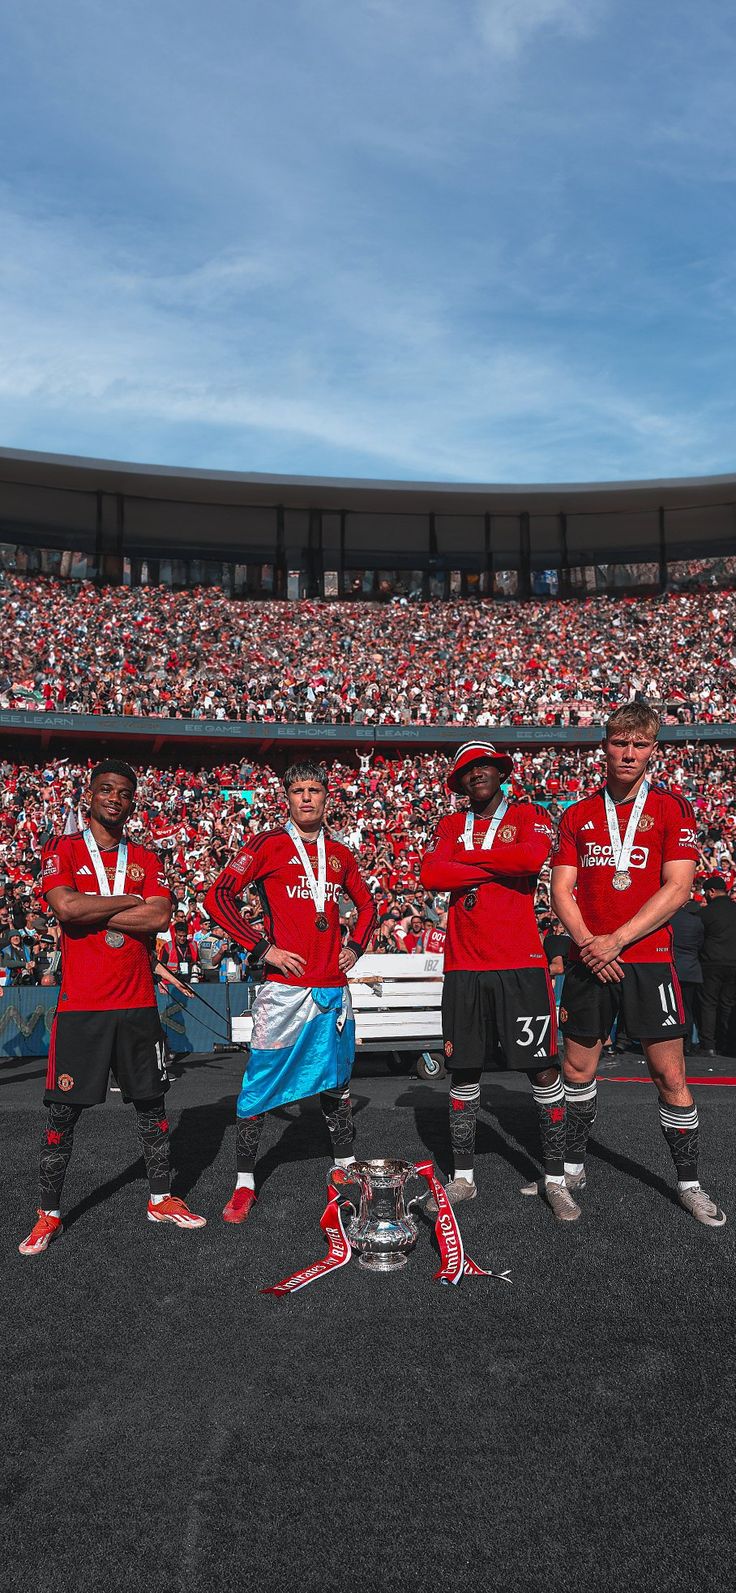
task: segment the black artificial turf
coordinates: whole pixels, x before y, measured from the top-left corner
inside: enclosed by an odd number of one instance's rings
[[[214,1060],[177,1083],[169,1096],[178,1190],[211,1220],[203,1232],[184,1233],[145,1222],[146,1191],[131,1112],[115,1098],[83,1118],[65,1194],[66,1231],[43,1258],[23,1261],[15,1250],[33,1215],[40,1086],[30,1065],[0,1093],[3,1111],[4,1465],[7,1546],[0,1572],[2,1590],[118,1590],[122,1593],[208,1593],[212,1589],[484,1589],[524,1593],[732,1590],[736,1576],[732,1515],[734,1468],[734,1095],[731,1089],[698,1090],[704,1145],[702,1176],[733,1217],[724,1231],[703,1230],[678,1208],[651,1086],[603,1083],[583,1219],[577,1225],[557,1225],[540,1199],[521,1200],[517,1188],[534,1170],[535,1118],[525,1082],[486,1081],[478,1144],[479,1199],[460,1213],[467,1249],[482,1266],[511,1267],[512,1286],[477,1278],[449,1290],[431,1282],[436,1258],[429,1226],[400,1276],[369,1276],[355,1263],[290,1299],[265,1298],[257,1290],[325,1253],[319,1227],[327,1163],[320,1115],[313,1102],[271,1117],[264,1142],[259,1203],[245,1228],[227,1228],[218,1216],[232,1183],[232,1068]],[[445,1157],[445,1086],[358,1076],[354,1090],[362,1154]]]

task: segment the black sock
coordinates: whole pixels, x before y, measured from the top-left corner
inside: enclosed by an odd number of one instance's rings
[[[588,1140],[597,1115],[597,1078],[586,1083],[578,1084],[564,1080],[564,1088],[567,1110],[565,1161],[569,1163],[584,1163]]]
[[[564,1173],[564,1164],[566,1144],[566,1114],[565,1091],[562,1079],[559,1075],[552,1085],[540,1085],[531,1079],[533,1096],[537,1107],[544,1168],[546,1174],[552,1177],[562,1177]]]
[[[473,1170],[474,1164],[476,1126],[480,1105],[480,1086],[478,1082],[470,1083],[453,1083],[449,1096],[449,1119],[450,1137],[453,1159],[453,1170]]]
[[[73,1147],[74,1130],[83,1108],[53,1101],[48,1107],[47,1117],[41,1140],[39,1177],[39,1205],[42,1210],[54,1211],[59,1209],[65,1176]]]
[[[333,1159],[343,1159],[350,1156],[355,1135],[349,1086],[340,1090],[323,1092],[320,1097],[321,1108],[330,1134]]]
[[[238,1174],[253,1173],[258,1153],[260,1140],[265,1120],[265,1112],[248,1118],[238,1118],[236,1132],[236,1166]]]
[[[659,1098],[659,1113],[661,1128],[673,1159],[678,1182],[698,1182],[699,1137],[699,1127],[697,1107],[694,1103],[688,1106],[668,1106]]]
[[[135,1105],[137,1122],[151,1194],[164,1195],[170,1193],[170,1155],[169,1128],[165,1113],[163,1095],[158,1101]]]

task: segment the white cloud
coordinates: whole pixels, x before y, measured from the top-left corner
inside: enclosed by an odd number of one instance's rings
[[[289,260],[219,257],[167,278],[129,270],[124,275],[99,246],[53,221],[29,223],[6,212],[3,230],[24,272],[4,267],[5,315],[0,340],[0,417],[6,444],[74,450],[80,426],[96,439],[89,450],[125,457],[127,437],[146,431],[148,461],[156,462],[159,439],[185,435],[200,434],[199,456],[174,462],[207,463],[207,450],[229,436],[240,468],[351,474],[356,456],[369,473],[438,479],[515,480],[668,473],[673,456],[695,471],[705,439],[698,417],[635,398],[559,345],[542,352],[495,331],[482,338],[453,319],[453,294],[419,293],[403,282],[390,289],[368,266],[362,272],[337,269],[316,288]],[[273,271],[290,285],[299,331],[277,324],[259,302],[263,287]],[[315,319],[311,330],[301,321],[298,307],[308,299]],[[24,434],[24,416],[35,414],[35,436]]]
[[[577,38],[585,38],[591,35],[600,18],[602,7],[600,0],[477,0],[478,22],[482,39],[493,55],[506,59],[515,58],[542,28]]]

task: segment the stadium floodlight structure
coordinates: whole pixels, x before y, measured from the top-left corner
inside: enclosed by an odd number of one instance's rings
[[[107,581],[166,581],[179,586],[220,579],[228,589],[254,596],[371,596],[401,591],[413,596],[577,594],[616,588],[663,590],[671,583],[686,584],[693,561],[718,561],[726,575],[736,573],[736,475],[611,483],[491,485],[301,477],[183,469],[0,449],[0,544],[43,553],[49,573],[57,573],[60,560],[84,559],[86,572]]]

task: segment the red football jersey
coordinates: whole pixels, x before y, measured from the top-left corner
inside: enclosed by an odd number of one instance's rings
[[[309,889],[309,883],[292,840],[284,827],[250,838],[209,889],[205,901],[206,911],[236,942],[258,957],[269,944],[306,957],[305,972],[299,977],[283,974],[279,969],[266,965],[267,980],[302,987],[339,987],[348,981],[337,965],[341,948],[339,898],[344,892],[359,910],[353,937],[347,942],[359,956],[365,951],[375,928],[376,915],[374,902],[349,848],[325,832],[327,871],[325,913],[329,926],[322,932],[317,927],[317,911]],[[255,887],[262,906],[265,938],[242,918],[237,906],[246,888]],[[316,878],[318,871],[317,842],[303,842]]]
[[[612,882],[614,867],[602,788],[565,810],[551,864],[577,868],[576,899],[586,927],[595,935],[610,933],[633,917],[662,886],[662,865],[669,861],[697,861],[696,818],[688,800],[658,787],[649,790],[637,827],[629,868],[633,884],[625,891],[614,890]],[[672,957],[672,932],[668,923],[628,946],[619,956],[623,962],[669,962]],[[629,804],[616,807],[620,836],[624,837],[631,811]],[[579,949],[572,944],[569,955],[573,961],[579,956]]]
[[[554,829],[546,810],[533,803],[510,803],[489,850],[481,850],[490,819],[475,819],[472,851],[464,848],[465,811],[442,817],[421,866],[422,886],[432,890],[450,890],[444,957],[444,971],[493,970],[546,966],[534,911],[534,896],[537,877],[549,853]]]
[[[94,1011],[149,1007],[156,1005],[151,963],[152,936],[126,934],[123,947],[109,947],[105,939],[107,924],[97,926],[61,926],[62,980],[57,1011]],[[93,863],[81,832],[50,841],[43,852],[41,886],[44,895],[61,886],[96,895],[100,894]],[[160,860],[154,852],[129,840],[126,878],[124,892],[144,897],[163,896],[170,900],[170,893]],[[118,849],[101,850],[106,876],[113,892]]]

